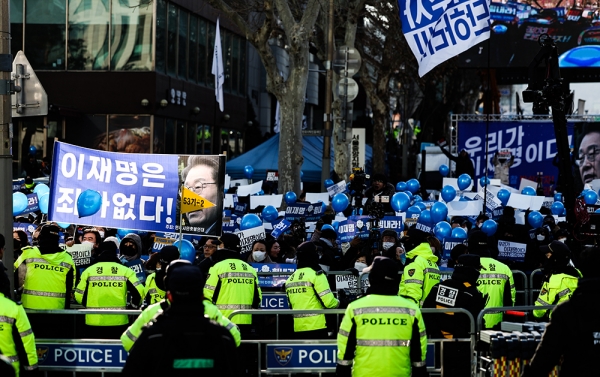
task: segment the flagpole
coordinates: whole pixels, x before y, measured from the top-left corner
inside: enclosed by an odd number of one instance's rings
[[[223,86],[224,82],[224,76],[221,44],[220,31],[220,18],[218,17],[216,22],[215,35],[213,54],[213,59],[211,72],[215,78],[215,95],[220,111],[224,112]],[[214,133],[211,148],[214,154],[219,154],[219,151],[221,143],[221,137],[220,120],[217,125],[217,107],[215,103],[214,118]]]
[[[487,184],[488,180],[489,146],[489,134],[490,116],[492,105],[491,97],[492,93],[491,92],[492,88],[491,83],[491,70],[490,66],[491,54],[491,31],[490,34],[490,38],[487,39],[488,48],[487,55],[487,73],[488,77],[487,81],[488,91],[488,95],[484,104],[484,113],[486,113],[486,128],[485,141],[486,139],[485,148],[485,181],[486,185],[484,187],[484,199],[482,211],[484,215],[488,212],[486,211],[487,201]],[[489,108],[487,112],[485,112],[485,107]]]

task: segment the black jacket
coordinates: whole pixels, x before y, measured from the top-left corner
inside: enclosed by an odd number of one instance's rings
[[[485,308],[485,300],[482,294],[477,288],[476,282],[477,278],[477,271],[471,268],[457,267],[453,273],[452,278],[436,285],[432,288],[423,305],[423,308],[462,308],[468,310],[476,321],[478,313]],[[428,335],[432,338],[466,338],[470,337],[470,323],[469,319],[466,315],[457,313],[452,315],[448,314],[423,314]],[[462,273],[463,269],[475,271],[474,276],[468,276],[468,273]],[[437,300],[438,292],[445,287],[445,291],[440,294],[440,300],[447,302],[441,302]],[[448,298],[446,301],[443,297]],[[452,297],[455,297],[454,302]]]
[[[468,174],[471,178],[475,178],[475,172],[473,164],[469,156],[468,155],[464,157],[452,155],[449,151],[442,147],[440,147],[441,151],[452,161],[454,161],[456,165],[456,171],[455,169],[456,178],[463,174]]]
[[[159,377],[170,376],[195,376],[236,377],[240,375],[237,370],[237,352],[234,340],[228,330],[204,317],[202,303],[194,305],[181,305],[174,302],[169,308],[155,318],[151,324],[146,326],[131,350],[122,372],[123,376],[155,376]],[[156,353],[158,349],[160,356],[149,362],[148,356]]]
[[[569,301],[560,304],[554,309],[552,316],[534,356],[522,375],[524,377],[548,376],[548,374],[558,363],[562,356],[563,360],[561,367],[560,376],[565,377],[575,376],[582,377],[598,375],[598,357],[600,353],[600,322],[597,317],[600,310],[600,278],[593,279],[580,279],[578,287]]]

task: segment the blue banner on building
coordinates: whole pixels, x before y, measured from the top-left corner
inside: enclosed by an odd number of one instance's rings
[[[558,169],[553,164],[553,160],[557,152],[556,139],[552,121],[503,121],[501,122],[489,122],[489,132],[487,137],[488,149],[487,167],[490,174],[494,174],[493,158],[496,152],[507,150],[515,157],[514,162],[509,171],[509,184],[517,189],[521,178],[526,178],[533,181],[537,181],[537,172],[543,172],[542,183],[546,189],[552,183],[557,182]],[[486,122],[479,122],[459,121],[458,126],[458,150],[465,149],[469,154],[474,163],[476,180],[485,175]],[[573,123],[569,121],[567,128],[569,139],[569,144],[572,145],[574,128]]]
[[[251,263],[251,265],[258,273],[263,272],[295,272],[297,265],[293,264],[260,263]],[[282,287],[285,283],[290,275],[269,275],[267,276],[259,276],[259,287]]]
[[[128,354],[124,349],[120,341],[106,341],[106,343],[96,343],[81,341],[74,342],[66,340],[58,342],[36,342],[39,368],[43,370],[47,367],[64,369],[68,370],[77,368],[79,370],[86,369],[91,371],[95,371],[106,368],[122,368],[127,358]]]

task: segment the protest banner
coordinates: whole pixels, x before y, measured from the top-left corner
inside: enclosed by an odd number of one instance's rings
[[[338,193],[342,193],[346,191],[346,185],[347,187],[345,180],[337,183],[327,188],[327,192],[331,198],[332,197]]]
[[[251,263],[251,266],[258,272],[292,272],[296,271],[296,264],[259,263]],[[285,283],[290,275],[265,275],[263,276],[259,276],[259,287],[282,287]]]
[[[19,214],[22,216],[27,215],[27,214],[36,212],[40,210],[39,205],[39,199],[37,193],[27,194],[27,200],[28,204],[25,210]]]
[[[498,258],[501,259],[507,259],[513,261],[520,262],[524,261],[527,245],[522,243],[500,240],[498,240],[498,249],[499,253]]]
[[[257,240],[262,240],[266,238],[266,234],[264,226],[261,226],[245,230],[242,230],[236,233],[240,239],[241,253],[245,252],[250,251],[252,247],[252,243]]]
[[[13,232],[19,230],[24,231],[27,235],[28,239],[28,243],[31,245],[33,240],[32,238],[33,234],[38,227],[37,225],[29,223],[19,223],[15,222],[14,224],[13,222]]]
[[[271,236],[277,239],[280,235],[284,233],[291,227],[291,223],[288,221],[284,219],[279,219],[279,220],[274,223],[273,222]]]
[[[314,221],[318,221],[324,214],[324,206],[320,203],[295,203],[286,207],[285,215],[285,219],[291,222],[302,219],[303,218],[307,222]]]

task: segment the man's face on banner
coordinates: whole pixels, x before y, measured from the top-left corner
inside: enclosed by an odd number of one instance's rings
[[[217,204],[218,185],[214,177],[216,173],[214,171],[211,167],[204,165],[197,165],[190,169],[185,181],[183,185],[214,204]],[[190,226],[204,228],[205,230],[209,227],[216,221],[219,214],[217,205],[210,208],[187,213],[186,215],[188,219]]]
[[[577,162],[579,167],[581,178],[584,183],[590,183],[592,180],[600,178],[600,157],[597,156],[600,151],[600,132],[592,132],[585,135],[582,140],[578,151]]]

